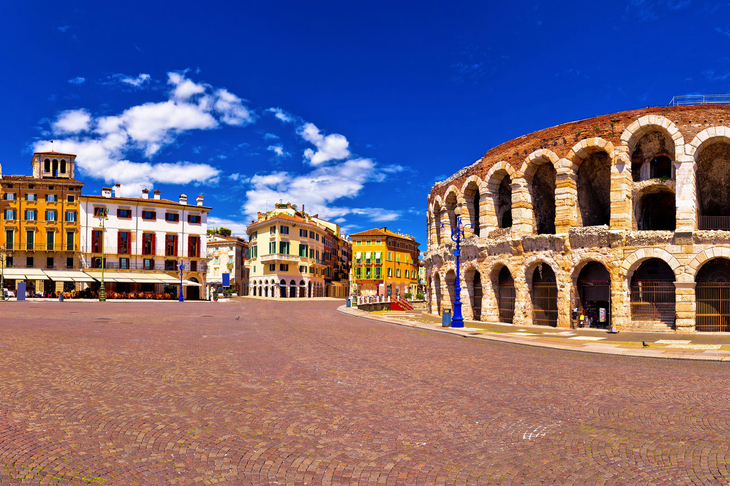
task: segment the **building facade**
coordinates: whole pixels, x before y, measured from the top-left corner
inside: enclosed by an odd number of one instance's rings
[[[247,262],[249,247],[248,242],[243,238],[232,236],[225,236],[217,234],[210,234],[207,238],[208,271],[206,279],[208,286],[219,290],[222,286],[222,273],[229,273],[230,289],[240,295],[248,295],[249,277],[249,266]]]
[[[82,267],[88,269],[87,274],[101,278],[102,258],[105,271],[105,285],[107,294],[121,294],[153,292],[167,294],[177,298],[180,285],[180,264],[184,265],[182,274],[184,297],[192,300],[204,298],[205,280],[207,269],[206,235],[207,231],[207,215],[211,208],[203,205],[203,196],[197,196],[196,205],[188,205],[186,195],[181,195],[178,201],[162,199],[159,190],[154,190],[154,198],[149,198],[149,191],[144,189],[141,198],[121,197],[118,184],[113,188],[103,188],[101,195],[81,195],[80,211],[82,230],[80,239]],[[101,218],[105,208],[107,215],[102,224]]]
[[[353,294],[364,296],[381,295],[403,297],[407,294],[413,294],[417,293],[419,245],[412,236],[395,233],[383,227],[349,235],[352,241],[354,255],[352,277],[354,284]]]
[[[3,227],[0,240],[4,256],[4,272],[5,288],[15,290],[17,281],[25,281],[27,290],[32,294],[50,295],[69,286],[65,279],[51,278],[57,272],[68,269],[77,269],[80,265],[80,209],[79,200],[83,184],[75,179],[75,155],[52,152],[34,153],[31,164],[33,176],[13,175],[2,175],[0,182],[0,207]]]
[[[554,326],[565,328],[586,325],[624,329],[675,330],[681,332],[730,331],[730,107],[698,105],[633,110],[560,125],[512,140],[488,151],[481,159],[433,187],[428,199],[428,248],[426,255],[429,309],[434,315],[453,305],[456,271],[461,281],[463,312],[468,319]],[[461,247],[461,265],[456,269],[449,229],[460,221],[471,224]]]
[[[289,298],[309,298],[331,296],[337,293],[345,297],[349,283],[341,270],[344,264],[342,255],[347,255],[347,243],[340,235],[340,227],[335,224],[297,210],[291,203],[276,204],[274,210],[264,213],[258,213],[257,221],[251,223],[247,228],[249,239],[249,262],[250,274],[249,295],[264,297]],[[334,262],[333,249],[340,249],[339,261]],[[338,269],[338,275],[333,275],[333,267]]]

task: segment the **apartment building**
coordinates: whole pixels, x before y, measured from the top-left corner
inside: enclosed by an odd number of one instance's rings
[[[288,298],[306,298],[330,296],[345,297],[349,285],[341,254],[347,255],[347,241],[341,237],[339,225],[305,213],[304,208],[300,211],[290,203],[275,205],[274,209],[265,213],[258,213],[257,221],[252,222],[247,228],[249,239],[250,295],[267,297]]]
[[[354,256],[353,270],[351,279],[355,285],[353,293],[357,295],[382,295],[403,297],[407,293],[417,293],[419,245],[412,236],[389,231],[386,226],[350,235],[352,241]]]
[[[3,274],[6,288],[15,290],[17,282],[25,281],[27,290],[33,294],[40,293],[47,295],[73,287],[76,282],[92,280],[80,272],[69,274],[67,270],[78,269],[80,265],[80,237],[79,200],[83,183],[75,179],[75,155],[50,151],[34,153],[31,163],[32,175],[3,175],[0,168],[0,210],[3,228],[0,234],[0,244],[5,261]]]
[[[249,248],[249,243],[243,238],[231,235],[209,234],[207,238],[207,254],[208,260],[206,281],[209,288],[218,289],[222,287],[224,272],[229,274],[230,289],[240,295],[248,295],[249,277],[249,267],[247,263]]]
[[[180,285],[180,270],[182,264],[182,274],[184,298],[193,300],[203,298],[207,269],[206,235],[207,231],[207,215],[211,208],[203,205],[203,196],[197,196],[195,205],[188,205],[186,195],[180,195],[178,201],[163,199],[159,190],[155,190],[151,199],[147,189],[143,189],[141,197],[121,197],[120,185],[116,183],[114,190],[104,187],[101,195],[82,195],[80,207],[81,224],[83,229],[80,242],[82,263],[86,273],[100,281],[102,264],[106,272],[104,277],[107,294],[124,294],[145,292],[171,295],[176,299]]]

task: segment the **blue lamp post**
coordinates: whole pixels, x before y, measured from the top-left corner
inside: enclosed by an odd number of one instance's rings
[[[181,259],[178,264],[180,273],[180,285],[179,302],[184,302],[183,293],[183,271],[190,265],[185,263],[183,263],[185,262]]]
[[[460,217],[457,219],[456,228],[449,223],[442,223],[441,226],[442,230],[447,224],[451,230],[451,239],[456,243],[456,247],[453,253],[456,259],[455,299],[453,303],[453,315],[451,325],[454,328],[464,328],[462,312],[461,310],[462,304],[460,297],[460,280],[459,276],[460,270],[460,241],[465,238],[464,229],[468,226],[473,228],[472,224],[463,224]]]

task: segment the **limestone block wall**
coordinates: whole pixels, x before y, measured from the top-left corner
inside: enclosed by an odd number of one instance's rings
[[[497,274],[507,266],[517,291],[513,321],[517,325],[531,325],[533,318],[533,273],[538,266],[547,265],[554,271],[557,289],[557,327],[567,328],[575,324],[570,313],[579,297],[577,288],[580,272],[590,261],[602,264],[610,276],[610,323],[620,329],[665,328],[688,333],[696,330],[696,276],[705,263],[719,258],[730,259],[730,204],[721,205],[706,196],[719,184],[729,184],[725,177],[707,171],[716,157],[730,156],[730,106],[689,106],[629,111],[557,126],[510,141],[487,152],[482,159],[433,187],[428,199],[428,246],[425,255],[429,285],[428,308],[434,314],[452,306],[454,277],[459,272],[464,317],[473,318],[474,278],[478,275],[482,290],[480,319],[492,322],[499,320]],[[674,275],[674,313],[672,322],[641,319],[632,314],[631,278],[648,262],[663,261]],[[583,226],[588,204],[596,204],[590,198],[590,179],[579,172],[587,160],[602,180],[596,187],[610,188],[609,221],[602,226]],[[458,219],[479,226],[479,236],[466,229],[460,268],[456,270],[449,227],[441,228],[442,223],[455,224]],[[511,205],[507,209],[497,193],[505,177],[509,178]],[[533,200],[551,194],[554,185],[554,216]],[[652,179],[661,160],[670,160],[672,171]],[[554,181],[538,189],[548,171],[539,169],[546,163],[554,170]],[[554,218],[554,231],[544,224],[546,215]],[[509,220],[499,217],[510,210],[511,226],[499,227]]]

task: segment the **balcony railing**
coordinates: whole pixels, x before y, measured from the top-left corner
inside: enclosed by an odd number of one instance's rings
[[[123,266],[117,261],[114,262],[106,261],[104,267],[105,269],[116,270],[157,271],[169,272],[170,271],[179,271],[177,259],[173,264],[169,265],[165,263],[157,263],[150,265],[148,265],[143,262],[130,262]],[[207,273],[207,265],[203,262],[197,262],[197,270],[192,270],[188,267],[185,271],[195,271],[203,273]],[[101,262],[96,259],[92,261],[90,265],[83,266],[82,268],[101,269]]]
[[[699,216],[698,225],[699,230],[721,230],[730,231],[730,216]]]
[[[278,261],[297,262],[305,258],[296,255],[276,253],[274,254],[264,255],[259,258],[261,262]]]
[[[37,243],[30,244],[27,242],[18,243],[14,243],[6,244],[5,251],[16,251],[20,252],[25,251],[46,251],[69,252],[73,252],[78,251],[78,245],[63,245],[59,244],[49,245]]]

